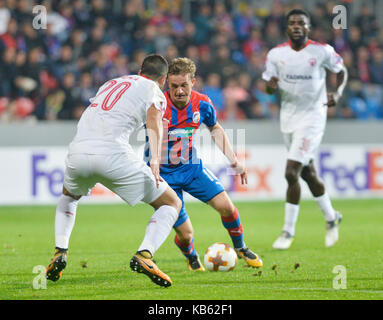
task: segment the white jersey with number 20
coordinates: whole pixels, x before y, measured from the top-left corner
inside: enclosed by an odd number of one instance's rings
[[[285,133],[290,133],[303,127],[315,127],[319,130],[324,130],[327,114],[326,70],[336,73],[340,72],[343,68],[343,60],[330,45],[308,40],[306,46],[298,51],[292,49],[290,43],[286,42],[270,50],[267,56],[266,65],[266,69],[262,75],[263,80],[269,81],[273,76],[279,79],[278,84],[281,95],[281,108],[280,119],[281,131]]]
[[[109,154],[127,152],[131,152],[132,149],[129,143],[129,137],[132,132],[145,124],[147,111],[152,104],[159,110],[164,113],[166,106],[166,98],[157,84],[153,81],[142,76],[132,75],[113,79],[107,82],[100,87],[95,97],[90,98],[90,104],[81,117],[77,127],[77,133],[69,148],[69,154],[83,153],[88,154]]]

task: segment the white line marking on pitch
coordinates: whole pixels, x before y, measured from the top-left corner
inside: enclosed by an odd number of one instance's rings
[[[274,290],[283,290],[287,291],[291,290],[300,291],[298,290],[317,291],[323,291],[342,292],[359,292],[370,293],[383,294],[383,291],[381,290],[372,290],[360,289],[362,290],[354,289],[340,289],[338,290],[330,288],[302,288],[296,287],[290,288],[270,287],[259,287],[259,289]]]

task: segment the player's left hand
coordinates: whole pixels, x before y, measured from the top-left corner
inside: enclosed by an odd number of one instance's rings
[[[327,93],[328,102],[324,104],[327,105],[329,107],[335,107],[338,102],[340,98],[340,95],[336,92],[330,92],[332,93]]]
[[[231,165],[231,167],[234,171],[236,176],[237,175],[240,175],[241,177],[241,182],[243,185],[247,184],[247,170],[245,166],[241,163],[239,162],[235,162],[235,163]]]
[[[150,167],[153,174],[155,178],[156,182],[156,186],[157,188],[159,187],[159,183],[163,181],[163,179],[160,175],[159,161],[155,160],[151,160],[150,163]]]

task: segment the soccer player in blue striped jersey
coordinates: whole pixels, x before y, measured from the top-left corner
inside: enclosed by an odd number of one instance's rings
[[[245,246],[243,229],[238,210],[234,205],[220,182],[212,172],[203,165],[196,152],[193,138],[196,131],[203,122],[210,131],[213,140],[227,158],[236,175],[240,175],[242,184],[247,184],[247,174],[245,166],[239,162],[221,125],[217,122],[216,111],[209,97],[193,90],[195,79],[196,66],[193,61],[187,58],[176,58],[170,63],[168,77],[169,90],[164,93],[167,100],[167,106],[163,118],[163,125],[168,130],[164,134],[160,175],[175,191],[182,201],[182,208],[174,227],[176,232],[175,243],[186,258],[189,270],[204,270],[194,246],[194,234],[191,221],[186,211],[183,198],[183,191],[208,204],[220,214],[223,226],[227,229],[238,257],[244,259],[249,266],[260,268],[263,264],[259,256]],[[150,156],[147,150],[146,157]]]

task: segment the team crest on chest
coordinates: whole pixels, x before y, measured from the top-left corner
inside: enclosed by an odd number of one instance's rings
[[[308,61],[311,66],[314,67],[315,66],[317,62],[316,58],[310,58]]]
[[[197,111],[193,113],[193,123],[197,123],[195,124],[199,123],[200,119],[200,113]]]

